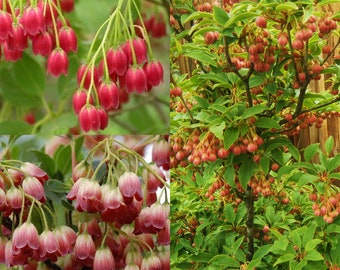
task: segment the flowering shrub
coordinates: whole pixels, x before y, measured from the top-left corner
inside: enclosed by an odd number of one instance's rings
[[[151,150],[152,145],[162,141],[166,142],[169,138],[161,136],[92,137],[90,136],[73,138],[61,137],[53,137],[44,144],[42,138],[23,136],[17,140],[1,136],[2,143],[0,169],[0,219],[2,227],[0,234],[0,263],[9,267],[20,266],[35,270],[40,264],[55,269],[81,269],[85,267],[96,269],[170,269],[170,255],[169,250],[170,238],[168,172],[155,163],[164,157],[164,153],[169,153],[169,145],[156,153]]]
[[[338,117],[339,93],[338,53],[339,15],[335,7],[339,1],[297,1],[291,2],[271,1],[188,1],[173,1],[170,14],[171,34],[171,151],[170,155],[172,203],[171,214],[171,264],[173,269],[339,269],[339,210],[339,155],[334,149],[334,140],[330,136],[324,145],[312,144],[302,149],[297,149],[293,139],[299,137],[303,131],[311,127],[319,130],[327,119]],[[317,84],[321,90],[317,93],[312,91]]]
[[[56,0],[22,1],[4,1],[0,2],[0,56],[4,57],[0,66],[1,74],[1,104],[0,127],[6,134],[49,133],[66,134],[71,128],[74,133],[104,130],[108,132],[130,133],[143,132],[159,134],[167,130],[168,117],[167,112],[168,99],[165,81],[167,70],[166,64],[168,56],[162,52],[167,48],[166,22],[163,17],[167,3],[152,3],[130,0],[103,1],[97,6],[95,2],[87,0],[80,2]],[[92,19],[91,9],[98,13]],[[140,121],[139,116],[142,112],[145,119]],[[153,115],[154,111],[158,111],[158,118]],[[152,123],[154,126],[146,126],[145,123]],[[153,11],[157,11],[149,18]]]

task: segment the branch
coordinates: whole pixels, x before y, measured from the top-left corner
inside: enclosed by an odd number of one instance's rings
[[[327,61],[330,56],[334,53],[337,47],[337,45],[338,47],[340,43],[340,39],[339,38],[337,43],[326,57],[321,64],[322,65]]]
[[[340,101],[340,96],[336,97],[336,98],[332,100],[322,104],[306,110],[302,111],[301,110],[301,114],[309,112],[325,107],[334,103]]]
[[[227,39],[224,35],[224,43],[225,53],[227,61],[230,66],[232,70],[242,81],[244,83],[247,97],[247,100],[250,108],[251,107],[253,106],[253,103],[250,90],[249,83],[250,76],[251,76],[254,70],[253,65],[252,63],[251,67],[246,76],[242,76],[239,72],[238,70],[232,62],[229,51],[229,46],[227,40]]]

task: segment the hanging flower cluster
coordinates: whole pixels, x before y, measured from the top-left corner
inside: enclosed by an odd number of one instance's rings
[[[40,55],[47,58],[47,73],[58,78],[61,74],[67,75],[68,71],[68,54],[71,52],[77,52],[77,38],[75,32],[63,15],[63,12],[69,12],[73,10],[74,2],[72,1],[51,0],[25,1],[26,4],[21,3],[24,1],[7,1],[2,0],[0,3],[0,57],[2,52],[6,61],[16,61],[22,58],[24,50],[31,46],[34,55]]]
[[[169,251],[170,235],[168,184],[166,180],[165,171],[160,169],[156,164],[146,162],[143,157],[113,138],[105,137],[88,152],[87,156],[75,165],[72,172],[72,177],[69,181],[68,190],[65,194],[66,199],[73,203],[74,209],[72,219],[66,224],[60,225],[54,214],[44,188],[46,182],[51,181],[45,171],[32,163],[17,161],[4,161],[0,163],[0,206],[2,231],[0,231],[0,263],[4,263],[8,267],[23,265],[31,268],[42,262],[50,262],[67,269],[80,269],[84,267],[91,267],[95,269],[170,269],[170,255]],[[144,146],[161,139],[157,136],[148,138]]]
[[[87,132],[91,130],[96,131],[105,129],[108,124],[108,112],[119,108],[120,104],[127,101],[129,94],[134,93],[141,94],[149,91],[163,82],[163,68],[161,63],[153,57],[152,49],[142,17],[134,0],[125,1],[120,0],[115,10],[99,29],[91,45],[87,58],[87,62],[79,67],[77,75],[78,88],[73,96],[73,108],[76,115],[78,115],[80,126],[83,131]],[[136,10],[140,19],[140,25],[134,24],[134,19],[132,14],[132,10]]]

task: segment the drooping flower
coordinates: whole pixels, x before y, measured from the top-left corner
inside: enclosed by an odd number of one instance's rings
[[[97,250],[94,258],[93,269],[96,270],[114,270],[115,268],[115,263],[114,258],[109,248],[107,247],[103,247]]]
[[[119,177],[118,182],[118,186],[120,191],[124,198],[125,203],[126,202],[130,202],[132,201],[134,197],[139,201],[143,198],[141,182],[139,178],[135,173],[131,172],[125,172]]]

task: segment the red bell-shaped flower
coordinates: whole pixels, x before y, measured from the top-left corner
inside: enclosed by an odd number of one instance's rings
[[[12,29],[12,18],[10,14],[11,13],[5,12],[7,11],[0,10],[0,41],[2,40],[6,40]]]
[[[74,93],[72,101],[73,109],[76,115],[78,115],[81,110],[85,105],[87,100],[87,91],[84,89],[79,89]],[[90,104],[94,103],[93,102],[92,95],[90,98]]]
[[[77,38],[77,37],[74,30],[70,27],[66,26],[67,27],[62,27],[59,31],[58,35],[60,44],[60,47],[67,53],[72,52],[70,51],[77,52],[78,47]]]
[[[13,23],[12,27],[12,31],[9,34],[7,41],[8,49],[17,51],[21,51],[25,50],[28,46],[28,38],[26,33],[22,24],[18,23]]]
[[[67,55],[65,51],[59,48],[57,48],[52,51],[48,57],[47,62],[47,70],[48,74],[50,74],[56,77],[60,76],[62,74],[67,75],[68,71],[68,66],[69,64]]]
[[[99,100],[102,107],[106,110],[117,109],[119,106],[119,90],[114,82],[104,82],[100,84],[98,91]]]
[[[136,64],[143,64],[147,59],[147,48],[145,40],[140,38],[134,38],[136,39],[126,41],[123,47],[123,49],[127,57],[128,61],[128,63],[132,64],[133,62],[133,56],[132,51],[133,49],[136,59],[137,63],[133,63]],[[132,42],[132,47],[131,45]]]
[[[42,9],[38,6],[34,7],[32,6],[28,6],[30,7],[25,8],[21,18],[20,21],[26,31],[29,35],[34,36],[40,32],[44,32],[45,28],[45,18],[44,18]]]
[[[108,125],[108,115],[107,111],[106,111],[102,108],[97,108],[98,113],[100,118],[100,130],[104,130]]]
[[[89,104],[83,107],[79,113],[79,118],[80,126],[83,131],[87,132],[91,130],[96,131],[100,128],[100,116],[97,109],[93,105],[89,105]]]
[[[145,63],[143,68],[145,72],[147,79],[147,83],[152,87],[158,86],[159,84],[163,82],[163,69],[162,64],[158,61],[155,61],[151,62],[147,62]]]
[[[51,52],[53,48],[53,39],[52,35],[48,32],[43,32],[45,33],[38,34],[33,37],[32,42],[32,47],[33,53],[37,55],[39,54],[43,56],[48,56]]]
[[[88,67],[88,66],[84,64],[80,66],[77,73],[77,78],[78,86],[82,86],[86,89],[90,89],[89,88],[93,79],[93,85],[97,87],[99,83],[99,75],[98,70],[95,66],[91,67]]]
[[[115,49],[111,48],[107,51],[106,58],[108,69],[110,74],[115,73],[120,76],[124,75],[126,72],[128,68],[129,62],[128,64],[128,59],[123,49],[119,48]]]
[[[125,87],[127,92],[130,93],[135,92],[142,93],[147,90],[147,79],[146,75],[144,71],[141,67],[130,67],[127,72],[125,76]]]

